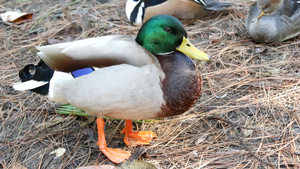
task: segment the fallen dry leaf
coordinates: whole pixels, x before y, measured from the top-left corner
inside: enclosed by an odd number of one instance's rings
[[[99,166],[90,166],[80,167],[77,169],[116,169],[116,167],[112,165],[101,165]]]
[[[15,11],[9,11],[1,14],[1,19],[2,17],[3,22],[9,25],[14,24],[20,24],[26,21],[32,20],[33,16],[33,14],[31,13],[23,13]]]
[[[66,149],[64,148],[59,148],[55,150],[50,153],[50,154],[54,154],[57,156],[55,158],[61,157],[66,151]]]
[[[272,75],[277,75],[282,71],[279,69],[271,69],[267,71],[269,72],[267,73],[270,73]]]
[[[245,129],[243,129],[241,130],[244,136],[245,137],[249,137],[253,134],[253,130]]]
[[[146,153],[146,149],[144,147],[140,147],[134,152],[136,153],[132,154],[128,160],[129,161],[136,160],[134,159],[139,159],[140,157]]]
[[[154,165],[150,163],[144,161],[138,160],[132,160],[131,162],[127,162],[127,161],[120,164],[117,168],[120,169],[156,169],[158,168]]]
[[[268,50],[266,49],[268,48],[259,47],[257,48],[255,48],[255,54],[260,54]]]
[[[202,134],[195,142],[195,145],[199,145],[201,143],[206,140],[209,134],[205,133],[206,134]]]

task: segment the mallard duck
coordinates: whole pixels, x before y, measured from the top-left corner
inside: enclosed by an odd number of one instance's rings
[[[98,142],[100,150],[112,161],[116,163],[122,162],[130,156],[129,152],[119,149],[114,149],[107,147],[104,132],[104,116],[120,119],[125,119],[125,129],[121,132],[125,134],[124,142],[129,146],[144,144],[149,144],[156,134],[149,131],[132,131],[131,119],[149,119],[172,116],[180,114],[186,111],[195,104],[200,94],[201,84],[200,76],[197,68],[191,58],[205,61],[209,60],[209,56],[203,52],[194,47],[187,38],[187,34],[183,26],[179,20],[171,16],[165,15],[159,15],[151,18],[141,27],[136,38],[129,36],[115,35],[92,38],[70,42],[38,47],[38,54],[42,60],[36,65],[27,65],[19,74],[21,81],[13,86],[15,90],[31,90],[38,93],[46,95],[53,101],[64,103],[68,103],[88,112],[89,114],[97,116]],[[32,68],[35,70],[35,74],[30,74]]]
[[[253,40],[257,42],[266,43],[281,42],[294,37],[300,34],[300,9],[299,5],[296,0],[257,0],[257,2],[253,3],[246,18],[246,27],[250,36]]]
[[[126,7],[126,14],[128,19],[133,23],[137,25],[141,25],[142,23],[146,21],[153,16],[158,15],[171,15],[176,17],[181,20],[187,20],[196,18],[200,18],[206,16],[211,11],[218,11],[224,8],[229,7],[233,4],[231,3],[225,3],[212,0],[127,0]]]

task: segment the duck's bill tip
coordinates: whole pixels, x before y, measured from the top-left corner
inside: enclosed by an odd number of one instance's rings
[[[198,50],[197,53],[198,54],[194,54],[190,56],[192,58],[196,60],[203,61],[209,61],[211,59],[210,55],[208,55],[205,53],[197,49]]]
[[[176,48],[179,51],[194,59],[202,61],[209,61],[211,57],[205,53],[196,48],[187,38],[183,37],[183,40],[180,46]]]
[[[266,14],[262,11],[258,17],[257,16],[257,20],[263,16],[264,15]]]
[[[207,58],[208,59],[204,61],[210,61],[211,60],[211,56],[210,55],[206,55]]]

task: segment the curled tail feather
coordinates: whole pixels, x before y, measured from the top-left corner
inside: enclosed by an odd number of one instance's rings
[[[44,61],[40,60],[40,62],[36,65],[30,64],[25,66],[23,69],[19,71],[19,77],[22,81],[19,83],[14,84],[13,87],[16,90],[22,91],[25,90],[29,90],[43,95],[47,95],[49,91],[49,83],[52,77],[54,72]]]

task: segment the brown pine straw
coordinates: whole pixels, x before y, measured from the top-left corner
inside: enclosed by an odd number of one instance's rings
[[[150,146],[143,146],[147,150],[146,155],[142,159],[160,168],[172,169],[185,168],[300,168],[300,49],[300,36],[278,44],[257,44],[252,41],[246,31],[244,21],[249,7],[252,2],[240,0],[235,0],[236,5],[224,12],[214,13],[207,18],[197,20],[193,23],[184,23],[190,40],[194,45],[211,56],[212,60],[208,62],[195,62],[202,75],[202,93],[196,105],[189,111],[179,116],[155,120],[151,123],[134,123],[135,128],[139,130],[150,130],[159,135]],[[126,1],[111,0],[107,3],[101,3],[95,0],[85,1],[67,1],[69,12],[74,22],[79,25],[89,25],[85,32],[78,33],[72,29],[72,24],[64,17],[60,6],[61,0],[45,2],[41,0],[21,1],[12,0],[3,2],[1,10],[18,7],[25,11],[34,13],[34,20],[17,26],[10,26],[0,23],[1,52],[0,77],[1,107],[0,118],[0,168],[12,168],[18,166],[29,168],[74,168],[96,164],[112,164],[99,150],[96,144],[97,139],[95,122],[87,124],[87,118],[81,117],[60,115],[55,112],[56,103],[50,101],[45,97],[28,92],[16,92],[11,88],[11,84],[19,81],[18,72],[24,65],[38,62],[35,46],[45,45],[55,41],[61,42],[68,39],[73,40],[114,34],[135,35],[140,27],[131,25],[127,20],[124,10]],[[120,132],[124,125],[122,120],[106,120],[106,134],[109,146],[126,149],[134,154],[139,147],[127,148],[123,142],[123,136]],[[61,158],[55,158],[50,153],[58,148],[65,148],[66,152]]]

